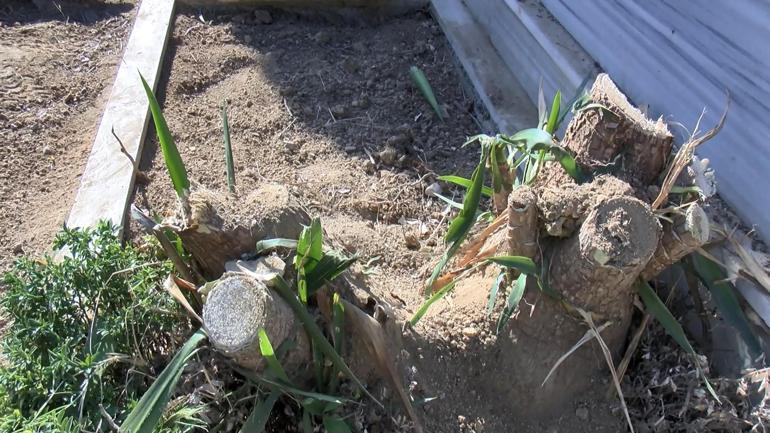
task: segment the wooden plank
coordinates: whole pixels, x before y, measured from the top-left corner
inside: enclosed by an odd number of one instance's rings
[[[536,0],[496,0],[478,1],[466,0],[466,5],[478,22],[483,23],[494,45],[508,66],[515,74],[532,101],[537,104],[539,84],[542,78],[545,96],[549,97],[559,90],[569,99],[573,96],[585,78],[591,79],[599,72],[593,60],[572,37],[569,33],[564,30]]]
[[[730,92],[732,102],[725,127],[717,137],[699,149],[699,154],[710,159],[718,180],[720,194],[744,220],[754,225],[765,240],[770,242],[770,201],[765,199],[770,188],[770,141],[770,123],[766,120],[770,108],[770,45],[759,42],[770,39],[770,3],[753,0],[736,0],[731,2],[656,0],[641,2],[634,0],[620,0],[613,2],[574,2],[566,0],[542,0],[560,22],[601,65],[636,104],[649,104],[650,114],[661,115],[692,129],[705,106],[706,112],[700,128],[713,127],[724,108],[726,91]]]
[[[91,227],[101,219],[107,219],[122,228],[127,208],[132,195],[135,169],[121,150],[111,132],[113,128],[124,144],[128,153],[137,161],[140,157],[149,118],[149,106],[139,78],[139,71],[154,89],[160,76],[162,61],[173,15],[174,0],[142,0],[116,76],[110,97],[105,107],[75,201],[67,221],[69,227]]]
[[[533,126],[537,123],[537,110],[516,78],[495,49],[486,33],[470,14],[462,0],[432,0],[432,11],[444,32],[475,90],[499,130],[486,132],[502,132],[510,134],[518,130]]]
[[[180,3],[190,6],[197,7],[260,7],[328,9],[333,8],[354,8],[377,9],[389,12],[400,13],[417,10],[426,7],[430,0],[179,0]]]

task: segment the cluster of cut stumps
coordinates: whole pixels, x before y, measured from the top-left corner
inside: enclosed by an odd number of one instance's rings
[[[493,404],[530,417],[551,414],[589,388],[594,373],[607,368],[598,345],[584,345],[543,384],[553,365],[586,333],[586,326],[575,309],[588,313],[594,323],[601,324],[603,340],[616,360],[622,353],[631,323],[635,294],[634,284],[640,279],[649,280],[704,244],[709,238],[709,221],[698,201],[670,205],[666,189],[659,186],[666,173],[674,139],[662,120],[652,121],[630,103],[605,74],[598,76],[589,95],[591,100],[604,108],[576,112],[561,142],[591,180],[577,184],[557,162],[547,163],[534,185],[514,188],[507,198],[507,211],[467,242],[450,265],[448,275],[457,276],[471,269],[484,274],[484,266],[473,266],[494,255],[526,256],[537,263],[549,288],[558,296],[544,296],[540,289],[527,290],[522,301],[535,306],[531,313],[521,314],[509,324],[511,336],[498,338],[495,362],[489,362],[489,382],[503,375],[510,387],[485,386],[482,378],[478,391]],[[172,225],[197,268],[193,272],[180,261],[183,275],[195,280],[194,273],[217,283],[208,286],[201,314],[204,327],[213,346],[245,368],[255,371],[265,369],[257,331],[263,328],[276,348],[289,339],[297,342],[283,360],[288,369],[305,370],[313,358],[308,339],[288,305],[271,290],[269,282],[277,274],[284,274],[284,263],[275,256],[251,257],[253,261],[239,261],[244,254],[253,254],[258,241],[273,238],[296,239],[310,218],[299,202],[281,185],[264,184],[248,195],[216,194],[194,185],[184,202],[179,224]],[[401,326],[385,326],[394,320],[369,317],[373,304],[385,305],[349,288],[336,290],[350,301],[350,328],[352,352],[373,357],[380,373],[388,376],[416,424],[417,420],[395,366],[394,357],[410,333],[393,332]],[[490,274],[482,286],[458,278],[454,296],[463,296],[474,291],[488,291],[494,276]],[[323,317],[328,307],[322,297],[317,309]],[[484,308],[479,309],[477,322],[484,322]],[[365,361],[348,359],[352,364],[367,365]],[[355,345],[366,346],[366,351],[356,350]],[[431,326],[428,319],[419,326]]]

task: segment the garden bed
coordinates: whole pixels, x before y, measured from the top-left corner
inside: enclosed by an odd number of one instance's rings
[[[412,316],[424,300],[421,292],[434,260],[445,251],[442,240],[448,216],[445,203],[425,192],[441,174],[469,175],[478,160],[477,149],[461,147],[468,135],[492,131],[473,94],[469,92],[437,24],[424,14],[412,14],[374,25],[337,17],[331,20],[278,11],[250,11],[221,14],[182,11],[176,19],[166,67],[158,90],[165,116],[192,179],[212,190],[226,191],[225,160],[218,112],[226,102],[230,121],[237,190],[244,195],[266,183],[282,183],[322,220],[327,235],[340,247],[361,257],[355,270],[376,297],[395,307],[396,318],[403,321]],[[452,333],[469,321],[435,308],[427,325],[420,325],[416,345],[400,359],[410,372],[403,373],[416,398],[433,399],[419,408],[427,431],[580,431],[619,431],[625,427],[619,400],[606,392],[611,385],[608,375],[591,377],[592,389],[549,420],[510,416],[503,405],[481,397],[505,383],[506,377],[487,377],[489,355],[477,356],[480,350],[495,350],[475,345],[478,340],[494,345],[494,338],[472,326]],[[651,377],[628,373],[636,387],[625,387],[633,404],[629,410],[638,429],[683,426],[714,408],[704,407],[672,421],[666,411],[709,399],[691,390],[699,387],[695,366],[674,357],[686,365],[665,384],[675,383],[691,391],[657,394],[670,400],[658,408],[644,388],[660,381],[650,366],[666,365],[666,361],[647,363],[635,358]],[[142,156],[140,183],[133,202],[138,206],[172,214],[177,210],[176,198],[154,136]],[[447,115],[447,122],[440,121],[410,81],[408,70],[413,64],[423,69]],[[486,291],[447,300],[455,311],[474,315],[487,297]],[[462,197],[462,191],[440,184],[445,195]],[[413,368],[436,370],[423,377]],[[368,417],[363,427],[378,428]],[[420,359],[438,360],[431,366]]]
[[[166,219],[167,236],[176,231],[194,265],[188,269],[156,225],[153,229],[182,277],[200,284],[229,270],[220,282],[200,287],[170,277],[162,286],[187,308],[187,319],[156,286],[171,267],[142,233],[156,224],[137,210],[127,233],[132,245],[123,251],[107,226],[99,226],[106,244],[65,232],[75,243],[74,256],[59,263],[25,260],[5,280],[13,288],[4,305],[15,319],[8,345],[13,373],[27,356],[25,339],[46,337],[41,347],[56,353],[84,345],[84,362],[121,363],[104,378],[133,384],[115,398],[89,389],[89,382],[102,383],[102,367],[69,374],[67,380],[86,377],[78,390],[69,382],[56,396],[57,407],[76,394],[91,426],[134,431],[148,413],[146,404],[160,404],[151,417],[167,431],[196,431],[197,424],[225,432],[255,424],[263,404],[267,404],[267,431],[311,431],[313,421],[328,431],[427,431],[431,432],[584,431],[625,431],[626,421],[638,431],[748,430],[768,410],[756,407],[765,369],[742,381],[712,379],[714,398],[707,393],[702,366],[673,342],[655,320],[648,328],[622,385],[627,406],[618,399],[605,363],[611,350],[616,358],[633,330],[648,325],[632,304],[639,294],[649,312],[658,298],[645,282],[705,241],[700,194],[689,192],[668,201],[656,182],[672,143],[664,125],[650,128],[605,74],[596,79],[588,109],[578,108],[559,148],[549,135],[558,130],[558,106],[534,132],[549,139],[515,149],[528,155],[524,179],[503,199],[497,182],[510,168],[492,149],[510,138],[485,137],[464,147],[468,135],[496,132],[459,69],[438,25],[426,13],[416,12],[386,20],[363,14],[312,14],[272,10],[181,10],[176,15],[157,95],[190,178],[167,165],[172,146],[149,133],[139,165],[133,204]],[[444,285],[436,270],[426,287],[446,296],[425,313],[426,279],[447,248],[443,236],[464,219],[475,221],[480,192],[488,161],[492,200],[481,200],[479,211],[492,210],[487,232],[465,227],[457,246],[468,236],[476,250],[465,245],[442,277],[458,282]],[[544,387],[541,378],[586,330],[600,328],[611,349],[602,357],[595,341],[575,352]],[[180,326],[160,332],[161,343],[126,338],[142,320],[119,320],[130,313],[163,315],[140,325],[150,328],[174,316]],[[228,115],[236,185],[228,185],[220,110]],[[76,321],[57,330],[65,340],[30,331],[45,313],[53,323]],[[111,326],[126,356],[111,357],[112,338],[95,337],[115,313],[120,326]],[[424,72],[438,101],[438,108],[414,85],[414,65]],[[223,264],[243,253],[254,259],[254,249],[281,253],[254,263]],[[615,165],[587,153],[619,151],[636,163]],[[484,259],[513,253],[514,270],[498,270]],[[26,181],[43,192],[34,198],[44,205],[67,186],[64,178],[54,191]],[[35,422],[40,412],[26,407],[3,423]],[[472,178],[468,191],[437,179],[445,173]],[[198,321],[205,323],[170,363],[167,359]],[[85,114],[64,112],[68,128],[86,121]],[[60,159],[74,163],[74,156],[48,149],[49,164]],[[146,89],[161,136],[164,128],[150,89]],[[254,243],[265,235],[286,238],[265,248]],[[101,307],[103,289],[115,298],[119,308]],[[36,293],[55,294],[29,298],[47,308],[14,301]],[[354,256],[358,258],[351,272],[332,282]],[[664,306],[667,321],[666,333],[679,325]],[[617,141],[604,138],[614,129],[625,131]],[[634,153],[650,139],[654,151]],[[460,214],[444,201],[463,201]],[[32,356],[43,367],[48,361],[47,353]],[[97,257],[103,250],[110,263],[102,268]],[[37,389],[27,403],[47,398]],[[64,128],[61,137],[84,137]],[[75,428],[74,414],[67,413],[68,428]],[[76,329],[88,326],[85,343]],[[657,210],[658,198],[672,207]],[[193,351],[206,338],[211,346]],[[231,272],[254,265],[255,272]],[[341,266],[331,276],[325,266]],[[308,224],[296,242],[301,222]]]
[[[38,254],[46,250],[65,219],[73,201],[90,148],[103,105],[106,100],[134,15],[132,3],[104,3],[82,4],[62,3],[61,9],[40,10],[28,1],[8,1],[0,5],[0,91],[3,95],[0,105],[0,141],[4,144],[0,153],[0,272],[7,270],[15,257],[25,253]]]

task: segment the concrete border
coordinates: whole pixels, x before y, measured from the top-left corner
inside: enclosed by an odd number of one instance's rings
[[[91,227],[101,219],[108,219],[122,229],[125,219],[127,207],[132,196],[136,168],[122,152],[111,132],[113,128],[125,146],[128,153],[136,162],[140,157],[149,119],[149,105],[139,79],[139,71],[154,89],[160,77],[161,67],[174,14],[174,0],[142,0],[136,15],[134,25],[123,55],[108,102],[105,107],[76,198],[67,220],[67,227]]]

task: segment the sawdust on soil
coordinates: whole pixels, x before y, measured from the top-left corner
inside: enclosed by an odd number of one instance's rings
[[[0,136],[0,266],[0,272],[7,271],[15,257],[25,254],[40,254],[49,248],[54,235],[64,223],[78,186],[81,173],[87,159],[102,107],[107,97],[133,18],[133,1],[123,3],[109,2],[105,3],[59,2],[61,9],[38,10],[30,1],[5,1],[0,4]]]

